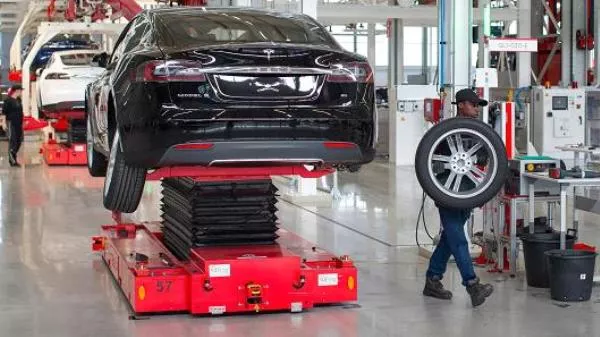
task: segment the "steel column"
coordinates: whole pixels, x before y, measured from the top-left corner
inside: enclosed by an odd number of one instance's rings
[[[588,63],[585,61],[589,61],[587,57],[588,51],[577,48],[577,39],[576,32],[579,30],[582,34],[586,34],[587,22],[587,15],[586,6],[587,0],[577,0],[575,1],[571,0],[571,14],[570,12],[571,25],[566,25],[563,27],[571,27],[571,81],[576,81],[579,86],[585,86],[587,82],[586,80],[587,76]],[[563,82],[566,84],[570,83],[563,78]]]
[[[532,28],[533,22],[530,20],[531,16],[531,1],[518,1],[519,9],[518,20],[517,24],[518,28],[518,37],[523,38],[530,38],[533,36],[538,36],[542,34],[532,36]],[[526,87],[531,85],[532,53],[517,53],[517,59],[518,87]]]
[[[388,77],[389,87],[400,85],[404,82],[404,50],[403,27],[403,20],[392,19],[390,23],[389,52],[389,75]]]
[[[570,83],[572,79],[572,65],[573,43],[573,25],[574,23],[572,19],[572,0],[561,0],[561,16],[562,14],[560,34],[562,42],[561,66],[562,70],[561,80],[564,85]]]
[[[594,17],[595,19],[593,23],[593,31],[595,39],[598,40],[600,37],[600,0],[594,0]],[[595,70],[594,68],[595,79],[594,83],[596,84],[600,83],[599,79],[600,75],[600,43],[597,41],[595,41],[594,48],[594,56]]]
[[[375,75],[376,57],[376,29],[375,24],[373,24],[369,23],[368,25],[367,23],[367,57],[370,64],[373,69]]]
[[[453,95],[458,91],[472,86],[471,65],[472,26],[472,0],[453,0],[452,17],[452,44],[451,48],[452,60],[452,73]]]
[[[398,133],[398,124],[396,118],[398,113],[397,100],[397,86],[404,82],[404,51],[403,24],[403,20],[391,19],[390,24],[388,80],[389,112],[389,148],[390,162],[396,163],[398,159],[397,156],[398,146],[401,142]]]

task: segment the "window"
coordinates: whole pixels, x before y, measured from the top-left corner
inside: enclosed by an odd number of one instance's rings
[[[120,58],[122,55],[129,34],[133,23],[135,20],[134,21],[130,21],[121,33],[117,41],[110,59],[109,64],[113,64],[117,62]]]
[[[160,43],[165,45],[178,46],[210,44],[217,42],[238,42],[242,43],[263,42],[272,42],[306,44],[326,44],[337,49],[336,43],[322,27],[311,20],[300,16],[276,16],[259,13],[228,12],[214,13],[195,13],[190,14],[172,13],[161,14],[159,18],[161,28],[159,28]]]
[[[127,53],[132,50],[139,46],[144,38],[148,32],[150,26],[148,22],[144,16],[140,16],[135,20],[131,26],[125,39],[125,46],[123,52]]]
[[[93,58],[95,54],[93,53],[79,53],[75,54],[63,55],[59,58],[61,58],[61,62],[66,66],[84,66],[91,65],[92,59]]]

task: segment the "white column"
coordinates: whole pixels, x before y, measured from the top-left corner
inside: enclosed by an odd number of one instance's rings
[[[600,1],[594,1],[594,14],[595,22],[593,23],[594,35],[597,40],[600,35]],[[595,41],[594,49],[595,67],[595,84],[600,83],[599,79],[600,75],[600,43],[597,41]]]
[[[369,63],[375,72],[376,60],[376,32],[375,28],[376,28],[375,24],[369,23],[367,26],[367,34],[368,32],[367,41],[367,49],[368,55],[367,55]]]
[[[564,25],[563,27],[572,27],[571,36],[572,64],[571,62],[572,74],[572,80],[577,82],[580,88],[581,87],[585,86],[587,74],[588,65],[586,62],[586,55],[588,51],[577,48],[577,42],[576,33],[579,29],[584,35],[586,31],[587,22],[586,18],[586,1],[576,0],[572,2],[571,12],[572,24],[568,26]],[[563,52],[563,58],[568,55]]]
[[[452,36],[453,34],[452,45],[452,82],[454,86],[453,96],[456,91],[466,88],[471,87],[471,69],[472,13],[472,1],[468,0],[454,0],[452,13],[453,29]]]
[[[531,5],[530,1],[518,1],[519,8],[517,25],[518,33],[518,37],[523,38],[531,38],[532,31],[530,18],[531,16]],[[531,61],[532,53],[517,53],[518,87],[525,87],[531,85],[531,67],[532,63]]]
[[[234,6],[237,7],[251,7],[252,5],[252,1],[250,0],[235,0],[234,2]]]
[[[389,150],[390,162],[395,163],[399,162],[398,154],[402,139],[398,136],[398,128],[397,117],[398,115],[397,86],[403,83],[404,75],[403,71],[404,65],[404,51],[403,24],[402,20],[393,19],[391,22],[391,27],[389,41],[388,83],[389,107]]]
[[[389,41],[389,54],[388,79],[389,87],[397,85],[401,85],[404,81],[404,50],[403,27],[403,21],[399,19],[391,19],[391,25]]]
[[[561,78],[563,85],[569,84],[571,80],[572,65],[570,56],[572,52],[572,44],[573,36],[571,28],[573,23],[571,19],[571,14],[572,10],[571,1],[561,1],[561,7],[562,17],[560,33],[562,41],[561,52],[561,60],[562,74]]]
[[[485,38],[489,38],[491,35],[491,6],[489,0],[479,1],[479,6],[483,9],[481,12],[483,16],[483,23],[480,27],[483,32],[479,36],[485,36]],[[490,57],[488,47],[488,45],[484,43],[480,43],[478,47],[483,48],[482,56],[483,54],[483,68],[490,68]],[[488,106],[482,108],[482,120],[486,122],[489,120],[489,111]],[[489,87],[486,83],[483,90],[484,91],[483,96],[484,99],[489,101]]]
[[[317,12],[318,0],[301,0],[301,12],[314,18],[315,19],[317,19]]]

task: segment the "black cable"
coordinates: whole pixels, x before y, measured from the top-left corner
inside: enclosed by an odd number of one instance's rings
[[[425,193],[423,191],[422,196],[421,205],[417,219],[415,231],[415,239],[416,243],[419,248],[421,247],[418,237],[418,234],[419,224],[422,218],[424,228],[426,233],[431,240],[434,241],[434,239],[431,235],[427,227],[425,216],[424,207],[425,209],[425,202],[427,197]]]
[[[422,197],[422,204],[421,209],[423,210],[422,214],[422,218],[425,231],[429,238],[433,241],[434,239],[429,232],[426,222],[425,218],[425,214],[424,209],[425,201],[427,197],[425,193],[426,192],[423,192]]]

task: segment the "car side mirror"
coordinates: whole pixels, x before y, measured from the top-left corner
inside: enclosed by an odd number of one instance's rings
[[[35,73],[36,77],[40,77],[42,73],[43,69],[44,68],[40,68],[36,69]]]

